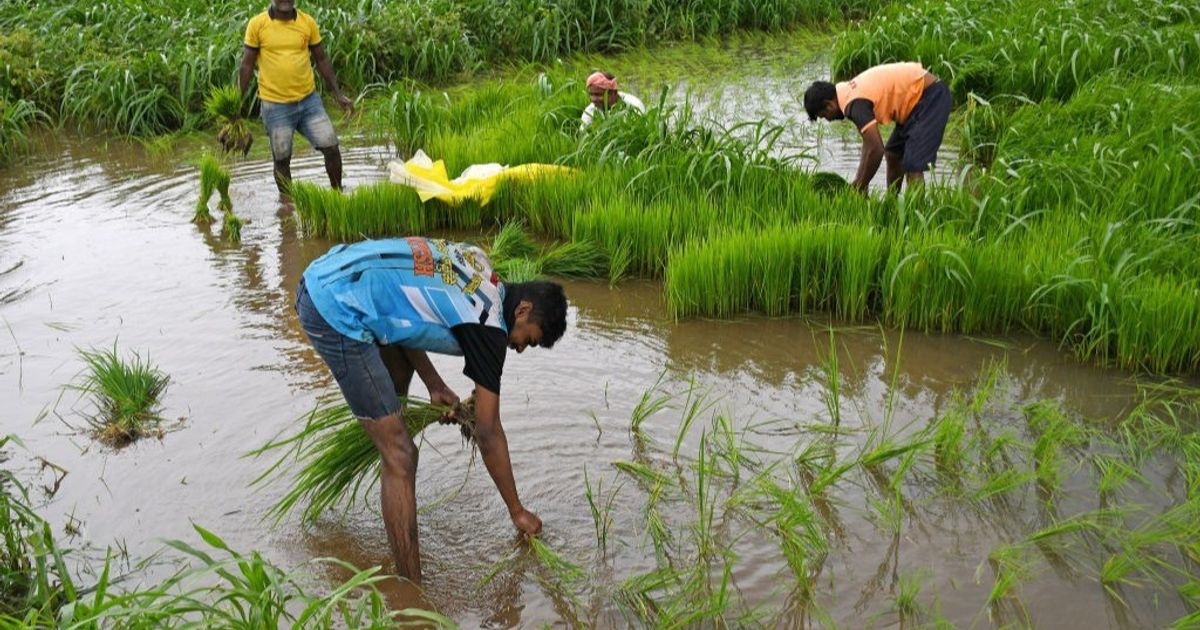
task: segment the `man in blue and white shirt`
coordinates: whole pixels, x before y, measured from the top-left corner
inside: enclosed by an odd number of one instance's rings
[[[461,355],[465,360],[464,374],[475,382],[476,439],[485,464],[517,528],[527,536],[540,533],[541,519],[521,505],[512,472],[506,438],[499,417],[500,382],[507,348],[522,352],[529,346],[551,347],[565,331],[567,302],[561,286],[550,282],[501,284],[486,254],[475,246],[419,237],[340,244],[308,266],[298,287],[296,305],[301,324],[319,355],[327,363],[345,398],[381,454],[382,512],[399,575],[418,582],[421,576],[416,516],[415,483],[418,453],[402,419],[402,403],[414,371],[428,387],[432,403],[453,406],[460,401],[438,374],[425,352]]]

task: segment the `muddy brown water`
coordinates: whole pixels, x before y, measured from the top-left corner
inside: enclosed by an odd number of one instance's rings
[[[256,549],[287,567],[328,555],[363,566],[389,564],[388,546],[374,503],[307,529],[290,520],[276,526],[261,520],[283,489],[248,487],[268,462],[243,457],[248,450],[294,428],[320,395],[336,389],[297,325],[290,301],[300,272],[331,243],[299,237],[290,208],[278,202],[265,160],[236,165],[231,190],[236,211],[249,220],[236,247],[189,223],[197,191],[196,172],[123,145],[54,140],[25,163],[0,172],[0,430],[21,436],[28,450],[10,449],[11,465],[46,485],[53,477],[33,458],[42,457],[70,472],[43,511],[71,546],[120,546],[135,560],[156,551],[165,537],[193,540],[192,522],[215,531],[237,549]],[[666,411],[645,421],[649,443],[660,445],[647,454],[629,436],[630,413],[645,391],[660,379],[676,390],[694,378],[740,424],[777,418],[798,423],[824,415],[829,322],[748,317],[732,321],[666,321],[660,284],[632,280],[613,288],[601,283],[567,282],[571,325],[559,346],[508,358],[502,412],[522,500],[544,520],[546,540],[567,557],[588,567],[597,542],[584,494],[584,474],[612,489],[622,478],[611,462],[660,457],[674,443],[679,413]],[[985,340],[907,332],[897,361],[899,332],[837,324],[845,424],[855,426],[881,416],[894,378],[897,422],[917,422],[945,409],[954,390],[972,384],[987,361],[1006,360],[1016,398],[1055,398],[1079,416],[1104,421],[1128,406],[1134,389],[1126,373],[1082,365],[1050,344],[1024,337]],[[428,602],[466,627],[540,627],[574,622],[527,557],[512,564],[481,589],[478,581],[514,548],[514,533],[490,479],[451,430],[434,430],[423,447],[417,493],[422,505],[446,501],[419,518]],[[896,625],[890,610],[896,566],[927,573],[921,600],[958,624],[988,623],[981,608],[992,583],[990,571],[976,576],[990,549],[1006,539],[1003,526],[983,527],[964,514],[939,514],[897,538],[848,509],[817,594],[832,618],[850,627]],[[115,453],[75,432],[88,406],[64,388],[82,369],[76,349],[114,345],[124,353],[136,350],[172,377],[162,405],[175,430]],[[1065,628],[1158,625],[1181,614],[1178,602],[1153,604],[1146,592],[1133,592],[1131,611],[1114,611],[1101,586],[1088,578],[1045,572],[1022,593],[1038,626]],[[734,581],[745,601],[781,609],[790,595],[780,585],[788,572],[775,541],[751,536],[739,542]],[[643,492],[626,482],[614,507],[608,569],[617,579],[653,566],[642,523]],[[347,184],[354,186],[383,179],[388,148],[359,147],[346,150]],[[435,364],[460,396],[469,392],[459,358],[434,356]],[[299,150],[293,169],[300,180],[324,181],[319,155]],[[822,148],[832,169],[853,169],[856,148]],[[696,453],[704,417],[685,438],[682,453]],[[762,438],[784,446],[798,438],[785,432]],[[596,618],[601,625],[624,626],[610,610]],[[414,603],[388,586],[394,606]],[[1095,497],[1070,497],[1075,506],[1094,506]]]

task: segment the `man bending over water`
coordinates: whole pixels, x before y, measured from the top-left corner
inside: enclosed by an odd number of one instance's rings
[[[520,353],[530,346],[552,347],[565,332],[567,301],[560,285],[548,282],[501,284],[484,252],[471,245],[419,237],[373,240],[335,247],[308,266],[297,288],[296,307],[300,322],[315,349],[329,367],[351,409],[381,455],[381,502],[384,521],[399,575],[418,582],[421,578],[415,493],[418,451],[402,419],[402,402],[414,372],[423,380],[434,404],[453,406],[460,401],[431,364],[426,352],[460,355],[466,360],[463,373],[475,382],[476,439],[483,459],[516,528],[525,535],[537,535],[543,526],[538,516],[524,507],[517,494],[506,438],[498,413],[501,378],[507,348]]]

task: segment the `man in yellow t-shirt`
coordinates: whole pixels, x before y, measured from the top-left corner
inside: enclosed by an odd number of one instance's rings
[[[904,62],[878,65],[864,71],[850,80],[835,84],[817,80],[805,91],[804,104],[811,121],[821,117],[827,120],[851,119],[864,141],[854,186],[865,194],[884,157],[887,162],[887,181],[889,189],[898,191],[904,178],[911,187],[924,183],[923,173],[936,161],[937,152],[942,142],[952,104],[951,94],[948,87],[919,63]],[[896,125],[885,146],[878,125],[892,123]]]
[[[271,147],[274,164],[274,176],[280,192],[286,194],[291,182],[290,164],[294,132],[299,131],[323,156],[331,187],[341,189],[342,164],[337,135],[316,91],[311,63],[315,60],[317,68],[334,98],[345,111],[352,112],[353,104],[340,90],[330,61],[321,44],[321,36],[315,20],[309,15],[296,9],[294,0],[271,0],[270,8],[249,20],[244,39],[244,54],[239,70],[239,85],[243,93],[247,90],[254,68],[258,67],[258,94],[261,104],[261,114]]]

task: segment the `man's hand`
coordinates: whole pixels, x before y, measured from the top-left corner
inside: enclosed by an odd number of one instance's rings
[[[353,101],[343,94],[340,93],[335,96],[335,100],[347,115],[353,115],[354,107]]]
[[[430,401],[432,405],[447,407],[449,408],[442,416],[439,421],[443,424],[453,422],[453,416],[456,411],[460,401],[459,397],[451,390],[447,386],[443,386],[430,391]]]
[[[540,534],[542,527],[542,523],[539,517],[535,514],[523,508],[520,508],[511,515],[513,523],[522,534],[528,537],[532,537]]]

